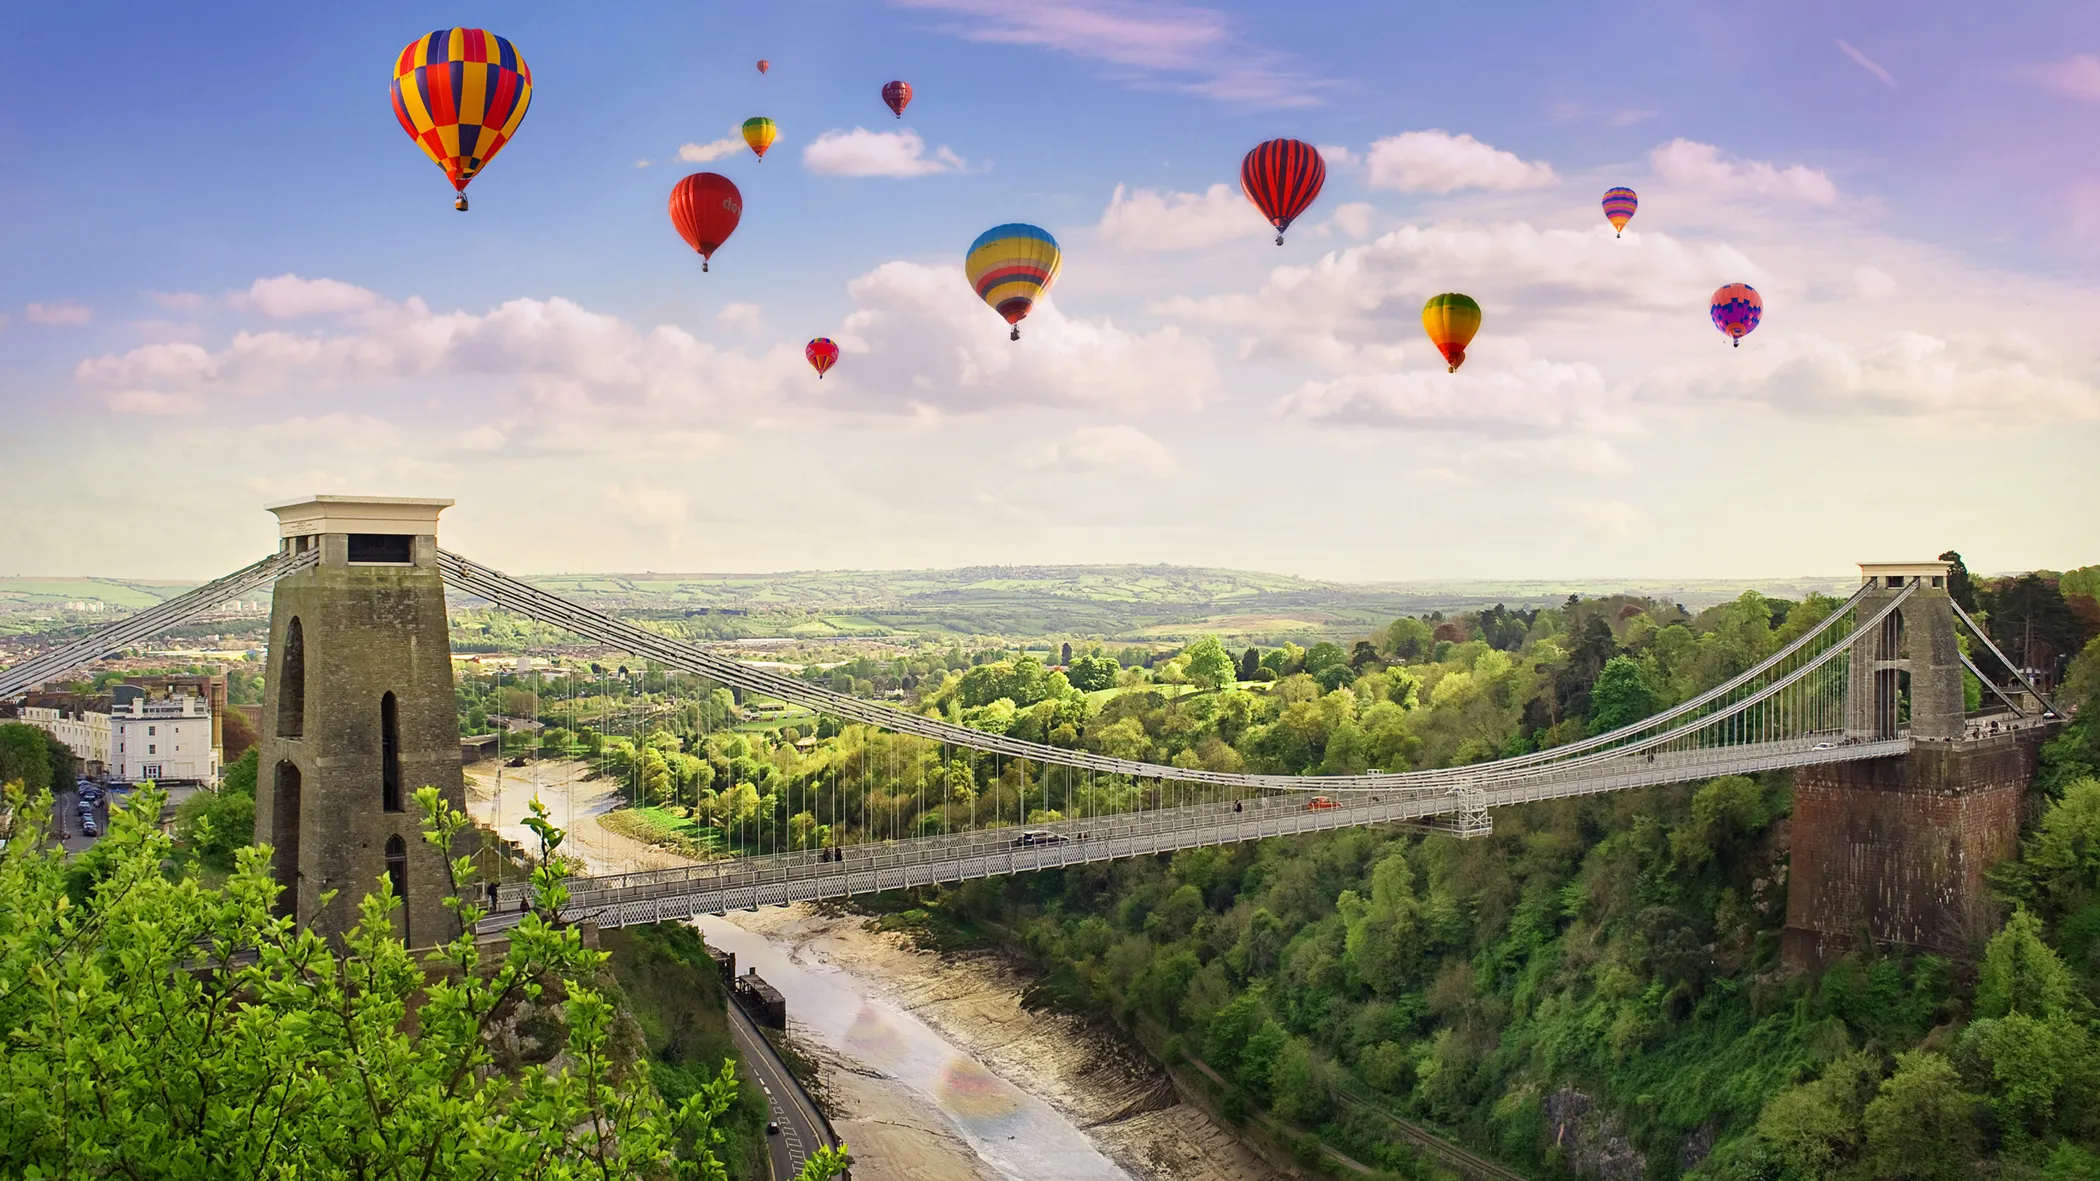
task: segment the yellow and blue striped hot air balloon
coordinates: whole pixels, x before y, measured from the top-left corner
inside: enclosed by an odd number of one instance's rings
[[[1061,263],[1061,251],[1053,235],[1037,226],[1010,222],[985,231],[972,244],[966,256],[965,272],[977,294],[1013,326],[1010,339],[1019,340],[1018,322],[1029,314],[1038,299],[1046,295],[1057,277]]]
[[[463,189],[512,138],[528,109],[532,93],[531,71],[509,40],[480,29],[456,28],[435,31],[410,43],[398,56],[392,87],[393,107],[402,127],[446,174],[459,193],[454,207],[464,212],[469,206]]]

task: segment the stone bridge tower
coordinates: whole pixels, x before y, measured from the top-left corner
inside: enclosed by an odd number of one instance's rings
[[[1910,598],[1851,650],[1846,709],[1846,740],[1868,742],[1910,736],[1912,749],[1904,756],[1805,767],[1797,775],[1789,834],[1791,860],[1783,957],[1791,967],[1817,967],[1864,943],[1965,955],[1984,928],[1989,909],[1983,873],[2016,851],[2023,802],[2047,728],[1972,735],[1966,729],[1963,665],[1944,562],[1862,564],[1866,592],[1859,609],[1864,621],[1912,586]]]
[[[282,910],[313,931],[337,936],[356,923],[360,901],[386,876],[406,903],[396,922],[412,946],[426,946],[455,936],[458,924],[443,906],[446,867],[438,851],[423,840],[413,792],[432,785],[457,808],[465,805],[444,587],[437,564],[436,519],[453,500],[316,496],[268,507],[278,517],[282,548],[289,552],[319,550],[318,563],[278,581],[274,591],[259,766],[254,839],[272,846]]]

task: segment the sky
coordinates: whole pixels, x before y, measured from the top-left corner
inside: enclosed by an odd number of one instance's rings
[[[1188,0],[807,0],[617,6],[469,1],[328,6],[18,5],[0,51],[0,322],[0,574],[212,578],[275,546],[266,504],[317,492],[452,497],[440,543],[512,571],[714,571],[1171,561],[1349,580],[1833,574],[1958,547],[1980,571],[2100,562],[2100,5],[2056,2],[1973,8],[1883,1],[1242,4]],[[395,122],[386,90],[405,42],[448,25],[487,27],[515,42],[536,83],[520,133],[470,186],[471,212]],[[1015,342],[962,276],[962,253],[981,229],[1011,220],[1041,224],[1063,245],[1063,273]],[[1328,181],[1282,247],[1236,185],[1242,154],[1282,135],[1320,145]],[[744,220],[704,275],[665,213],[672,184],[703,169],[727,174],[745,195]],[[1420,305],[1443,290],[1474,295],[1485,324],[1454,375],[1423,336]],[[1764,323],[1733,350],[1706,316],[1709,294],[1732,281],[1763,293]],[[1637,188],[1641,210],[1616,239],[1597,204],[1613,184]],[[773,117],[780,137],[762,162],[734,134],[748,115]],[[840,343],[839,365],[820,382],[801,353],[820,334]],[[878,97],[892,77],[916,90],[901,121]]]

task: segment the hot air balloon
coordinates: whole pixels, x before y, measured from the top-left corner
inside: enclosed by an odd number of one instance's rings
[[[1752,286],[1741,283],[1732,283],[1717,289],[1710,302],[1710,315],[1715,326],[1731,338],[1732,347],[1739,347],[1740,339],[1755,329],[1761,321],[1762,299]]]
[[[703,257],[703,272],[708,270],[708,260],[735,230],[740,220],[742,205],[740,191],[727,177],[711,172],[702,172],[687,176],[675,185],[669,200],[670,217],[680,236]]]
[[[742,123],[742,134],[746,143],[762,161],[764,154],[777,137],[777,127],[771,119],[763,117],[752,117]]]
[[[511,139],[526,113],[532,94],[532,72],[509,40],[481,29],[453,28],[435,31],[408,44],[397,58],[392,86],[392,103],[400,125],[447,175],[458,193],[454,208],[467,211],[466,186]]]
[[[1283,233],[1320,193],[1325,179],[1324,161],[1312,145],[1294,139],[1276,139],[1259,144],[1242,159],[1241,180],[1243,191],[1277,230],[1276,242],[1280,247],[1284,240]]]
[[[763,75],[769,71],[770,65],[769,61],[765,59],[759,59],[756,64],[758,71]]]
[[[817,372],[821,380],[825,373],[836,364],[840,353],[838,346],[828,338],[821,337],[810,340],[805,349],[806,359]]]
[[[1613,187],[1605,193],[1602,200],[1603,213],[1621,237],[1623,230],[1636,211],[1638,203],[1637,195],[1634,190],[1624,187]]]
[[[1479,305],[1471,297],[1457,293],[1444,293],[1432,297],[1425,305],[1422,315],[1423,325],[1431,341],[1448,361],[1448,372],[1455,372],[1465,361],[1465,350],[1480,326],[1482,315]]]
[[[883,100],[900,120],[912,97],[913,91],[909,83],[901,80],[893,80],[884,85],[881,92]]]
[[[1056,279],[1061,263],[1061,250],[1052,235],[1037,226],[1011,222],[987,230],[972,243],[965,260],[965,273],[979,296],[1014,326],[1010,339],[1019,340],[1018,322],[1029,314],[1038,298],[1046,294]]]

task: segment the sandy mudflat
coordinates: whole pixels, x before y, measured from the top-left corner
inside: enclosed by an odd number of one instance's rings
[[[911,948],[900,936],[868,931],[859,917],[829,917],[799,906],[730,916],[735,924],[776,943],[830,962],[891,999],[1005,1080],[1045,1101],[1088,1135],[1102,1152],[1135,1177],[1165,1181],[1267,1181],[1275,1172],[1202,1111],[1177,1101],[1160,1068],[1075,1017],[1024,1009],[1019,1000],[1028,982],[993,955],[938,956]],[[848,1097],[868,1081],[831,1057],[826,1062],[828,1079],[841,1108],[876,1123],[890,1118],[881,1103],[913,1102],[890,1087],[873,1087],[884,1099],[869,1101]],[[940,1123],[938,1113],[913,1114],[913,1124]],[[938,1177],[981,1177],[983,1172],[938,1173]]]

